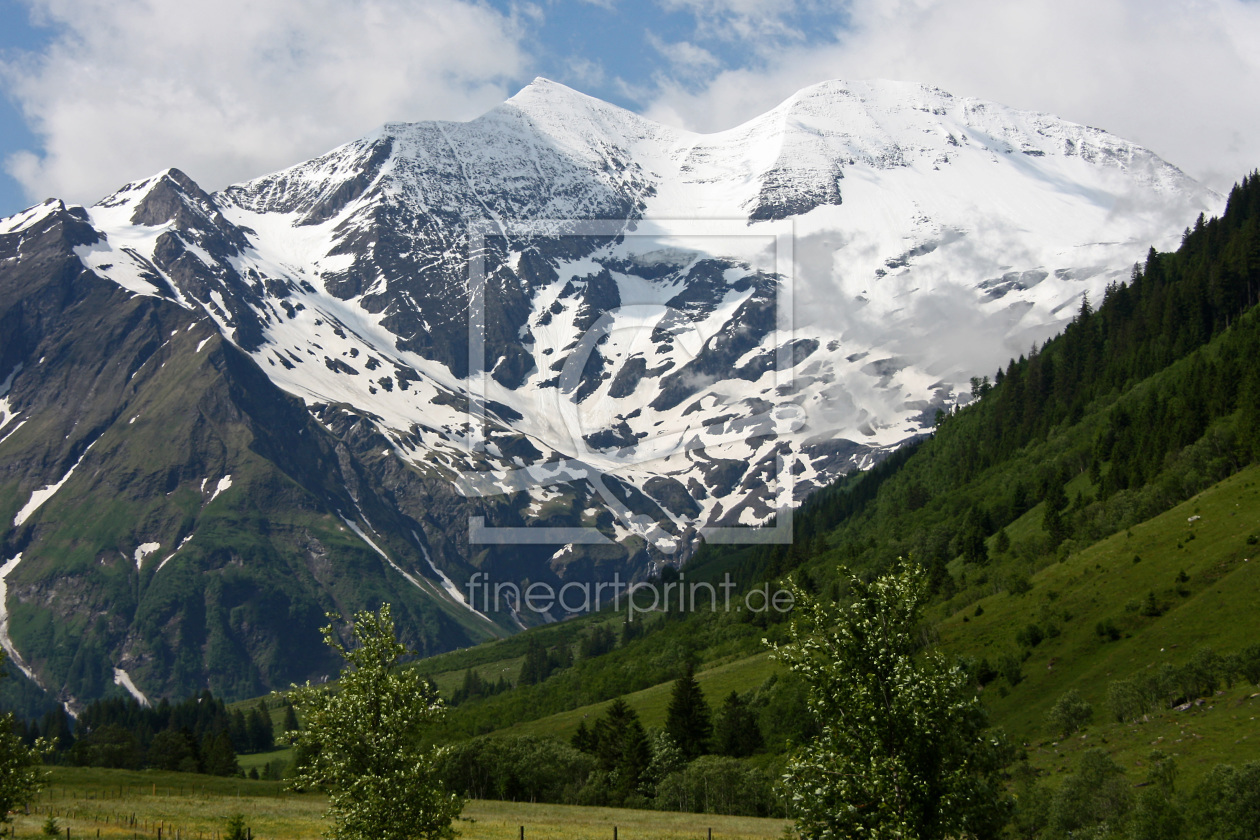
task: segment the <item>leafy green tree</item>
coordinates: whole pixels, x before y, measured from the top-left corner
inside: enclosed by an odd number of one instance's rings
[[[770,816],[778,807],[774,800],[772,779],[764,770],[726,756],[704,756],[666,777],[658,787],[657,807],[663,809],[731,815]]]
[[[170,771],[197,772],[198,766],[194,745],[187,732],[167,729],[156,734],[151,742],[147,752],[147,762],[150,767],[161,770]]]
[[[924,840],[959,837],[994,838],[1009,815],[1010,803],[999,774],[1004,753],[1000,740],[986,733],[987,718],[964,667],[948,664],[938,652],[924,649],[919,624],[927,593],[927,575],[920,567],[901,562],[890,572],[868,583],[851,576],[852,602],[846,607],[799,592],[786,643],[773,646],[774,654],[809,685],[809,709],[821,725],[821,734],[792,755],[785,779],[800,836],[809,840],[912,838]]]
[[[70,754],[72,762],[80,766],[102,767],[118,769],[140,769],[144,761],[145,754],[136,735],[118,724],[108,724],[92,731],[77,740]]]
[[[652,757],[648,770],[649,779],[654,785],[658,785],[662,780],[671,774],[685,767],[687,763],[684,755],[666,731],[653,729],[649,734],[649,739]]]
[[[1093,748],[1082,754],[1076,773],[1068,776],[1056,793],[1051,811],[1051,826],[1057,836],[1090,836],[1089,832],[1095,831],[1106,837],[1107,830],[1120,824],[1132,809],[1133,801],[1131,786],[1124,775],[1124,771],[1103,749]]]
[[[451,836],[451,821],[462,811],[463,799],[443,789],[436,769],[443,750],[430,747],[425,740],[426,729],[441,717],[444,707],[429,683],[415,671],[400,664],[408,649],[397,640],[389,604],[383,604],[378,613],[360,612],[354,617],[353,634],[357,644],[351,649],[338,642],[331,624],[321,629],[325,643],[346,660],[338,685],[334,689],[312,686],[293,687],[292,698],[301,709],[306,726],[295,738],[299,747],[306,747],[306,758],[296,777],[296,787],[326,789],[330,798],[326,815],[333,823],[326,836],[331,840],[414,840]]]
[[[1155,750],[1149,756],[1149,766],[1145,788],[1140,791],[1135,808],[1130,819],[1129,835],[1132,840],[1178,840],[1183,836],[1184,816],[1182,802],[1174,796],[1176,771],[1175,761],[1160,750]]]
[[[208,735],[203,739],[202,754],[203,772],[211,775],[228,776],[237,775],[240,771],[232,739],[227,730],[221,730],[217,733]]]
[[[1071,688],[1061,696],[1047,714],[1047,720],[1054,729],[1058,737],[1065,738],[1070,736],[1090,723],[1093,716],[1093,707],[1080,694],[1076,689]]]
[[[687,759],[691,760],[708,752],[708,745],[713,730],[710,708],[695,677],[693,667],[688,665],[683,675],[676,680],[667,710],[665,729]]]
[[[34,746],[28,746],[15,730],[13,712],[0,715],[0,825],[9,824],[11,812],[26,805],[42,788],[44,774],[40,768],[42,756],[52,748],[42,739],[37,739]],[[4,652],[0,649],[0,665],[4,664]]]
[[[1199,836],[1222,840],[1251,840],[1260,835],[1260,761],[1253,761],[1240,767],[1224,764],[1216,766],[1204,779],[1196,789],[1192,800],[1193,820],[1199,829]]]

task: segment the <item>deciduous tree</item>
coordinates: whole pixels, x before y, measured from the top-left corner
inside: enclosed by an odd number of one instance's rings
[[[788,642],[774,646],[774,654],[809,685],[809,707],[822,731],[791,758],[786,779],[799,833],[808,840],[861,837],[873,840],[995,837],[1008,816],[1010,804],[999,775],[1002,752],[1000,741],[986,732],[987,719],[964,668],[923,646],[919,623],[927,592],[927,574],[918,566],[902,563],[870,584],[851,576],[852,601],[845,607],[798,591]]]
[[[425,729],[443,714],[443,704],[428,681],[400,663],[409,650],[397,640],[388,603],[376,613],[359,612],[353,622],[354,647],[345,647],[337,639],[331,624],[322,629],[324,641],[347,661],[336,687],[294,686],[290,696],[301,710],[305,728],[296,734],[296,742],[305,759],[295,779],[295,787],[323,788],[329,793],[330,840],[427,840],[451,835],[451,822],[462,811],[463,799],[443,789],[436,767],[442,751],[426,744]]]

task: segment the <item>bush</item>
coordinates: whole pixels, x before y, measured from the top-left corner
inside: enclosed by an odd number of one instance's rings
[[[1062,738],[1067,738],[1090,723],[1093,715],[1093,708],[1074,687],[1064,693],[1049,711],[1047,715],[1047,720]]]
[[[1041,627],[1035,624],[1030,624],[1016,633],[1015,640],[1021,647],[1030,648],[1036,647],[1044,639],[1045,635]]]
[[[999,673],[1004,677],[1011,687],[1015,687],[1023,680],[1022,667],[1022,657],[1016,653],[1008,652],[1001,657],[998,664]]]
[[[224,840],[247,840],[249,833],[246,827],[244,815],[238,813],[232,815],[227,818],[226,825],[222,836]]]
[[[1130,784],[1124,776],[1124,770],[1101,749],[1093,748],[1082,755],[1077,771],[1066,779],[1055,796],[1051,809],[1050,823],[1058,836],[1084,837],[1097,835],[1089,833],[1089,829],[1102,829],[1105,833],[1107,826],[1112,826],[1124,819],[1132,808],[1132,794]]]
[[[595,766],[595,758],[561,741],[534,736],[492,737],[476,738],[454,745],[439,759],[438,774],[447,788],[473,798],[556,803],[574,803],[578,801],[578,791],[585,785]]]
[[[1148,712],[1148,701],[1134,679],[1115,680],[1108,686],[1107,703],[1115,720],[1119,722],[1125,722],[1136,720]]]
[[[1121,634],[1119,630],[1111,619],[1106,619],[1097,623],[1095,627],[1096,634],[1107,641],[1116,641],[1121,638]]]
[[[773,780],[771,775],[740,760],[724,756],[702,756],[683,769],[667,776],[657,787],[656,804],[658,809],[744,816],[774,816],[782,814],[782,807],[773,793]]]

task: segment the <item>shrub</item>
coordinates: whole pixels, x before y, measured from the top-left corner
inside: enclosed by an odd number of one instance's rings
[[[1093,707],[1080,694],[1076,689],[1071,688],[1061,696],[1047,714],[1047,720],[1062,738],[1067,738],[1090,723],[1093,715]]]

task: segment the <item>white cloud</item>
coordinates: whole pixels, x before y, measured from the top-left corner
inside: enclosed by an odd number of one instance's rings
[[[709,51],[688,41],[666,42],[649,32],[646,37],[650,46],[669,62],[672,73],[677,77],[692,77],[715,70],[720,66],[718,59]]]
[[[127,181],[176,165],[210,190],[293,163],[351,140],[385,121],[439,117],[461,119],[477,115],[509,95],[505,79],[520,74],[527,60],[520,45],[522,24],[483,5],[452,0],[180,0],[29,0],[36,17],[57,28],[51,46],[40,54],[0,63],[0,76],[44,146],[41,151],[14,154],[4,163],[34,201],[52,195],[78,201],[92,201]]]
[[[799,41],[804,39],[804,35],[790,20],[805,8],[820,5],[812,0],[780,0],[774,3],[767,3],[762,0],[661,0],[661,5],[668,10],[690,12],[697,21],[696,34],[699,39],[713,38],[727,40],[741,40],[754,49],[776,50],[784,41]]]
[[[927,82],[963,96],[976,96],[1020,108],[1050,112],[1073,121],[1094,125],[1146,146],[1211,186],[1222,189],[1260,164],[1260,4],[1243,0],[991,0],[849,0],[850,27],[821,44],[783,50],[755,68],[716,71],[700,90],[687,77],[662,85],[647,113],[662,121],[708,131],[730,127],[774,106],[799,88],[828,78],[888,78]],[[741,5],[739,0],[667,0],[677,4]]]

